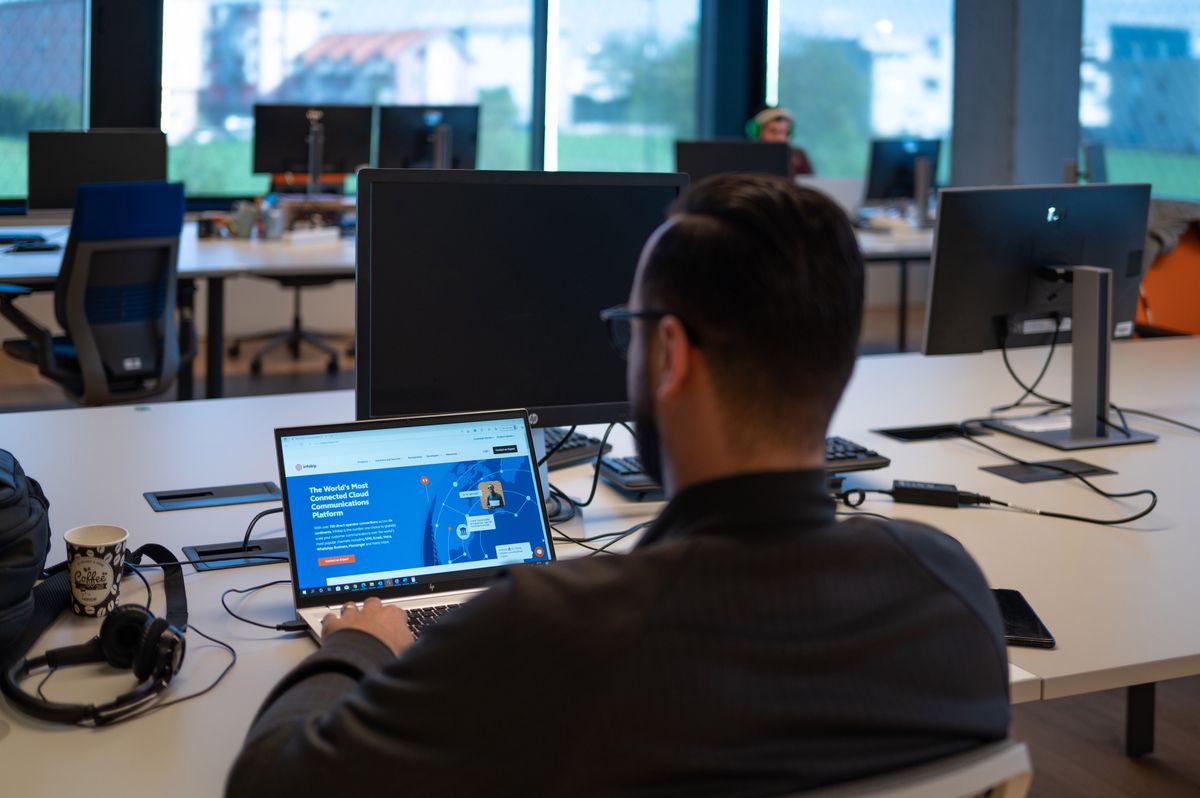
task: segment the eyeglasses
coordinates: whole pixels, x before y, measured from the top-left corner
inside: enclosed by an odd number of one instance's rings
[[[605,324],[610,343],[622,358],[626,359],[632,338],[632,319],[658,319],[668,316],[678,316],[670,311],[649,309],[645,310],[633,310],[624,305],[618,305],[600,311],[600,318]],[[699,338],[685,321],[679,320],[690,341],[695,345],[699,345]]]

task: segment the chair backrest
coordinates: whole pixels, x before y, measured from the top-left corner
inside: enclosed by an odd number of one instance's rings
[[[183,184],[155,182],[127,182],[79,186],[72,224],[56,289],[55,306],[57,319],[75,346],[83,382],[83,401],[89,405],[151,396],[169,387],[178,371],[179,349],[175,320],[177,259],[184,212]]]
[[[793,798],[974,798],[981,795],[990,798],[1025,798],[1033,772],[1026,744],[1011,740],[1005,740],[976,748],[966,752],[903,770],[852,782],[795,794]]]

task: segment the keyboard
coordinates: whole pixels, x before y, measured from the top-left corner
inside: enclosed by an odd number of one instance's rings
[[[553,470],[585,462],[591,462],[600,454],[609,452],[612,448],[611,444],[604,444],[602,453],[599,440],[574,431],[570,437],[547,461],[548,469]],[[545,428],[545,439],[546,451],[549,451],[562,440],[567,431],[565,428]]]
[[[884,468],[890,465],[889,459],[866,447],[843,438],[834,436],[826,439],[825,454],[826,471],[831,474]],[[600,459],[600,475],[610,484],[624,492],[643,496],[661,490],[660,486],[646,474],[642,470],[639,458],[635,456],[617,457],[605,455]]]
[[[459,606],[458,604],[449,604],[424,607],[406,610],[408,626],[414,638],[419,638],[424,628],[437,621],[448,612]]]

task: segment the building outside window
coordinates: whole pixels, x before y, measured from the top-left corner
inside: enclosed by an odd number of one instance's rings
[[[778,103],[792,112],[796,121],[793,143],[807,150],[818,177],[865,177],[871,139],[906,136],[943,139],[938,178],[943,184],[949,173],[949,143],[953,87],[953,0],[916,0],[900,5],[888,0],[846,0],[834,4],[809,0],[774,0],[779,3],[778,75],[768,75],[767,84],[778,86]]]
[[[699,0],[561,0],[552,4],[558,7],[558,48],[552,48],[547,77],[550,133],[547,148],[547,168],[587,171],[674,171],[674,140],[695,136],[697,113]]]
[[[266,191],[268,176],[251,174],[254,103],[480,104],[478,168],[517,169],[530,167],[529,127],[532,105],[532,4],[525,0],[234,0],[164,0],[163,95],[162,126],[170,142],[169,175],[186,183],[189,195],[244,195]]]
[[[1151,182],[1155,196],[1200,199],[1200,4],[1192,0],[1085,0],[1080,107],[1080,119],[1084,144],[1103,144],[1103,158],[1109,182]]]

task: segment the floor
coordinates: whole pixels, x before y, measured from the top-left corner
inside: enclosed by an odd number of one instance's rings
[[[1013,736],[1030,744],[1035,774],[1031,795],[1060,798],[1150,796],[1155,798],[1200,797],[1200,676],[1159,684],[1157,701],[1156,754],[1132,761],[1123,755],[1124,691],[1113,691],[1014,707]],[[338,375],[327,375],[325,357],[305,348],[300,359],[293,361],[283,349],[265,359],[262,377],[249,374],[250,345],[239,358],[225,358],[227,395],[233,396],[350,388],[354,385],[354,359],[343,354]],[[58,388],[39,377],[35,368],[0,355],[0,412],[73,406]],[[893,309],[869,309],[864,318],[862,351],[868,355],[895,351],[897,316]],[[909,349],[920,349],[923,309],[915,308],[909,319]],[[202,362],[198,363],[197,381],[202,386]],[[337,343],[344,348],[350,341],[348,336]]]

